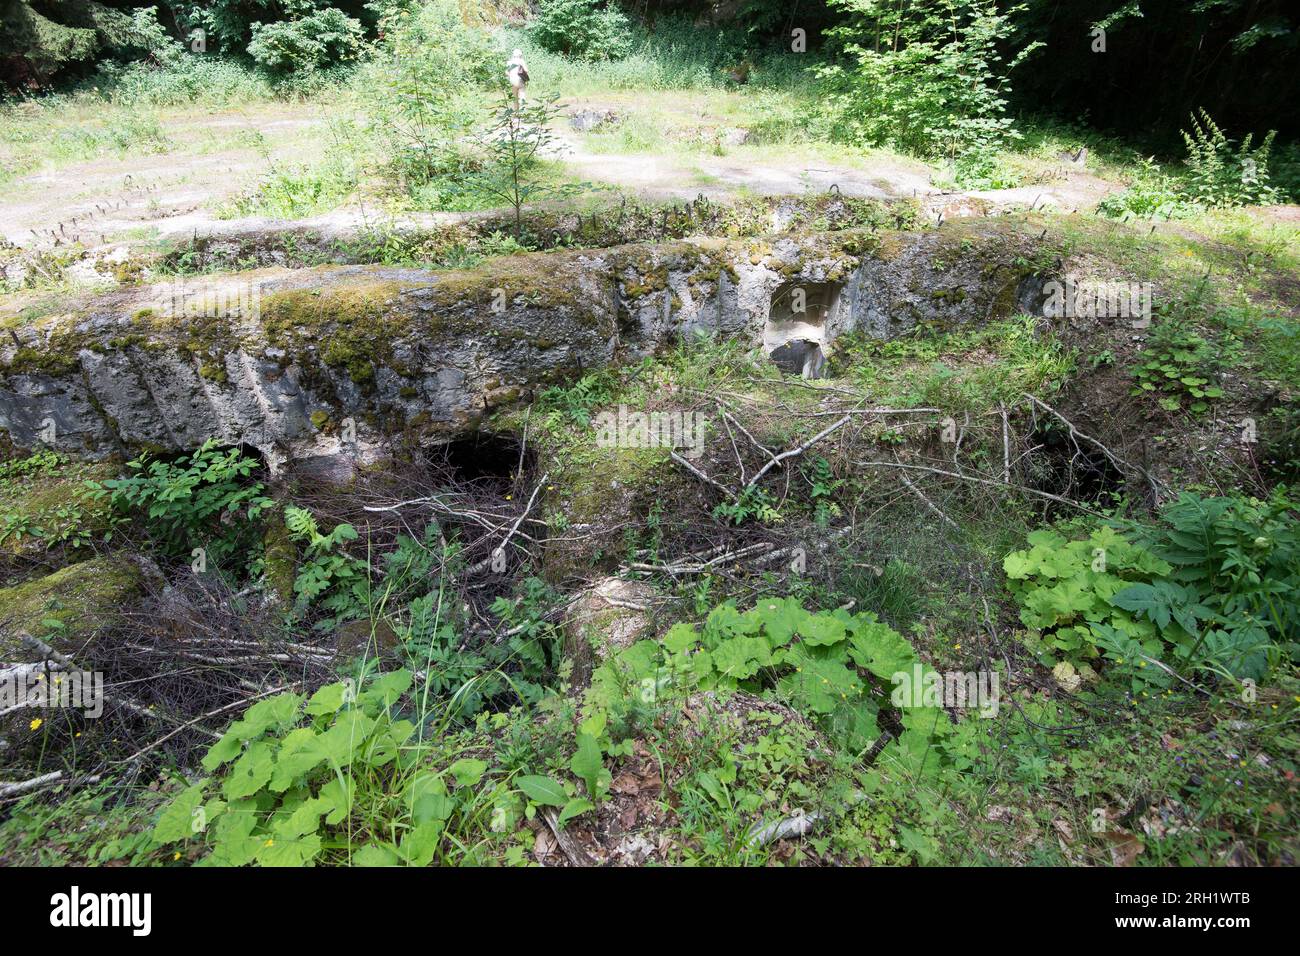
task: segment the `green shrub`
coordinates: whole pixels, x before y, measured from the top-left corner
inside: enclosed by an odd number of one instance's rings
[[[216,104],[257,102],[270,99],[278,93],[264,71],[244,62],[212,54],[182,54],[175,59],[159,65],[140,61],[123,64],[107,61],[101,63],[95,77],[95,82],[115,104],[130,107],[140,105],[164,107],[201,102]]]
[[[1208,498],[1186,492],[1162,510],[1160,523],[1138,535],[1152,551],[1172,566],[1170,581],[1193,594],[1205,613],[1181,614],[1172,589],[1155,586],[1151,591],[1133,590],[1119,597],[1122,603],[1166,628],[1168,613],[1180,625],[1195,619],[1201,631],[1179,648],[1179,657],[1194,663],[1201,657],[1236,676],[1262,678],[1269,663],[1296,658],[1300,639],[1300,521],[1297,517],[1297,503],[1279,489],[1267,501],[1243,496]]]
[[[930,157],[964,158],[964,174],[974,179],[989,178],[991,154],[1017,135],[1006,111],[1009,72],[1038,46],[1032,44],[1019,50],[1005,65],[1000,50],[1012,38],[1011,18],[986,0],[957,0],[941,9],[922,5],[902,13],[854,0],[832,0],[832,5],[848,14],[844,23],[827,32],[842,51],[842,58],[819,69],[826,108],[834,119],[837,136],[861,145],[888,146]],[[888,46],[876,42],[883,28],[894,41]]]
[[[1020,621],[1028,629],[1032,645],[1043,650],[1050,661],[1063,661],[1080,671],[1101,655],[1094,627],[1104,625],[1139,645],[1146,654],[1158,658],[1162,649],[1157,629],[1151,622],[1140,620],[1110,600],[1133,583],[1146,583],[1171,571],[1170,566],[1144,548],[1132,543],[1110,527],[1101,527],[1083,539],[1070,541],[1056,531],[1043,528],[1028,535],[1029,548],[1006,555],[1003,564],[1010,590],[1020,605]]]
[[[433,202],[443,200],[445,188],[474,167],[474,161],[460,143],[480,114],[479,101],[481,87],[499,74],[500,60],[485,31],[465,26],[456,0],[431,0],[411,13],[397,8],[379,24],[384,38],[355,83],[370,120],[366,137],[374,142],[381,165],[402,191],[412,196],[431,184],[434,188]]]
[[[563,111],[556,104],[556,94],[530,100],[519,110],[508,96],[485,126],[474,134],[483,158],[480,168],[464,177],[467,189],[486,197],[494,204],[503,204],[513,212],[516,242],[526,243],[522,214],[524,206],[546,200],[568,197],[582,188],[575,184],[551,182],[539,166],[540,159],[553,149],[559,138],[550,129]]]
[[[911,674],[921,661],[909,642],[871,614],[842,611],[808,612],[794,598],[760,598],[753,609],[742,613],[730,601],[712,609],[701,628],[684,622],[673,626],[658,640],[639,641],[596,669],[586,703],[589,725],[601,726],[618,711],[645,701],[712,690],[724,695],[740,690],[756,693],[771,690],[820,725],[839,745],[860,753],[881,738],[881,720],[903,727],[897,741],[888,745],[883,758],[913,773],[937,774],[945,760],[942,746],[934,745],[952,731],[952,724],[939,708],[917,704],[894,709],[871,689],[891,683],[897,673]]]
[[[1159,220],[1170,220],[1183,217],[1195,211],[1197,207],[1188,198],[1177,179],[1164,173],[1149,159],[1142,159],[1140,171],[1128,189],[1106,195],[1098,204],[1097,211],[1108,218],[1126,221],[1136,218]]]
[[[292,539],[307,545],[294,582],[296,610],[301,613],[316,603],[334,615],[323,626],[368,616],[369,608],[369,579],[366,563],[342,553],[342,545],[357,538],[357,532],[351,524],[340,523],[327,534],[321,534],[313,515],[305,509],[289,505],[285,509],[285,522]]]
[[[530,29],[531,34],[538,43],[547,50],[589,60],[616,60],[626,56],[632,47],[631,23],[614,0],[540,0],[535,19]]]
[[[87,483],[96,497],[106,497],[121,515],[142,518],[145,530],[156,539],[164,552],[173,556],[189,556],[197,548],[204,548],[207,560],[219,563],[243,552],[257,539],[254,522],[276,503],[264,495],[262,483],[248,480],[261,463],[236,449],[221,450],[215,440],[208,440],[199,450],[170,462],[142,456],[126,465],[132,473],[129,477]]]
[[[286,22],[315,20],[322,14],[335,14],[348,20],[347,12],[362,15],[364,4],[356,0],[201,0],[167,0],[178,26],[187,38],[197,29],[205,32],[208,53],[219,51],[226,54],[243,54],[262,27]],[[340,23],[336,16],[317,21],[335,31]]]
[[[267,24],[253,23],[251,31],[252,38],[247,50],[255,62],[276,74],[307,73],[355,59],[361,48],[363,32],[361,23],[335,8],[327,7],[297,19]]]
[[[429,865],[454,802],[440,778],[414,774],[411,758],[420,752],[406,746],[417,731],[414,722],[393,717],[393,706],[412,684],[411,672],[398,670],[372,679],[359,692],[351,681],[326,685],[306,700],[300,695],[285,692],[252,705],[211,748],[201,763],[206,772],[223,774],[218,785],[205,778],[186,789],[163,809],[153,831],[154,842],[161,847],[195,839],[202,842],[203,865],[240,866],[256,863],[265,866],[301,866],[313,862],[328,845],[368,842],[353,836],[359,801],[372,814],[389,801],[396,805],[391,826],[384,835],[401,833],[397,853],[381,862]],[[354,863],[371,863],[373,853],[362,850]]]
[[[217,212],[220,218],[260,215],[289,219],[304,217],[334,208],[347,199],[356,188],[358,180],[357,171],[350,157],[340,148],[330,148],[322,162],[314,166],[283,166],[273,162],[270,168],[251,189],[236,196]]]

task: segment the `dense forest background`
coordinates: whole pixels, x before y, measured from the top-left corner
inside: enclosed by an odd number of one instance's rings
[[[726,31],[727,42],[719,48],[739,59],[789,47],[792,29],[806,30],[808,50],[818,62],[843,60],[859,47],[886,52],[958,38],[965,51],[988,59],[995,91],[1005,92],[1011,110],[1114,132],[1157,149],[1176,146],[1190,112],[1203,107],[1223,126],[1260,136],[1275,128],[1285,141],[1300,131],[1300,6],[1285,0],[1031,0],[1018,3],[927,0],[632,0],[622,7],[637,28],[653,31],[664,20]],[[155,57],[153,28],[190,43],[201,28],[205,52],[256,60],[270,67],[299,55],[318,65],[349,58],[376,35],[382,14],[400,3],[353,0],[215,0],[206,4],[181,0],[0,0],[0,79],[12,94],[91,81],[104,64]],[[526,3],[472,4],[488,21],[523,17]],[[986,24],[991,42],[957,26],[958,19]]]

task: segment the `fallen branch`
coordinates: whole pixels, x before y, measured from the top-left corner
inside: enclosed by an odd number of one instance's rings
[[[655,572],[673,574],[693,574],[706,572],[721,564],[742,559],[754,554],[770,551],[775,546],[769,542],[761,542],[733,552],[724,552],[709,560],[698,564],[657,564],[634,562],[625,566],[626,570]]]
[[[1001,402],[999,406],[1002,423],[1003,447],[1003,470],[1002,481],[1010,483],[1010,451],[1009,428],[1009,418],[1005,407]]]
[[[784,460],[797,456],[850,421],[852,416],[846,414],[829,426],[798,447],[784,452],[776,456],[755,475],[746,485],[746,489],[753,487],[772,468],[778,465]]]
[[[555,838],[558,845],[572,866],[591,867],[596,865],[595,861],[588,855],[586,851],[567,831],[558,825],[558,813],[552,806],[542,809],[542,816]]]
[[[44,660],[52,661],[69,671],[80,671],[73,661],[44,642],[26,633],[19,633],[19,639],[23,645],[42,655]],[[158,714],[128,698],[100,693],[104,703],[112,702],[139,715],[155,720],[163,719]]]
[[[700,480],[720,491],[729,498],[734,501],[738,499],[738,495],[693,465],[674,451],[670,451],[670,456],[672,460],[683,467]]]
[[[775,457],[774,453],[756,439],[754,435],[737,419],[719,405],[724,420],[732,423],[746,436],[755,447],[761,451],[771,460]],[[742,471],[742,480],[745,480],[745,478]]]
[[[728,421],[728,417],[724,410],[722,418],[736,459],[740,474],[740,479],[743,483],[746,479],[746,473],[743,461],[738,448],[730,422]]]
[[[549,472],[545,472],[537,483],[523,511],[515,520],[500,543],[489,556],[466,570],[468,575],[474,575],[492,563],[498,553],[504,556],[504,550],[531,510],[539,493],[544,486],[549,477]]]
[[[1029,487],[971,475],[967,475],[927,466],[911,465],[899,462],[883,461],[862,461],[861,465],[914,470],[955,478],[960,480],[1029,493],[1072,507],[1099,518],[1105,518],[1102,514],[1077,501]]]
[[[60,781],[64,775],[63,771],[56,771],[23,781],[4,784],[0,784],[0,800],[8,799],[51,785]]]
[[[904,475],[899,476],[905,486],[915,495],[934,513],[955,530],[961,530],[956,522],[947,515],[917,487]]]
[[[747,845],[751,848],[757,848],[793,836],[804,836],[811,832],[815,824],[821,819],[822,814],[819,810],[810,813],[797,812],[790,817],[765,825],[757,824],[749,831]]]

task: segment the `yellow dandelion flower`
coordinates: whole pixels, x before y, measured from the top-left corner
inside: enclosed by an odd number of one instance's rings
[[[39,729],[43,724],[43,720],[40,718],[36,718],[30,721],[29,728],[30,730],[35,731]]]

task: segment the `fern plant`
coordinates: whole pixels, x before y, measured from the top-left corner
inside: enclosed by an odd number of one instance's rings
[[[1044,528],[1029,535],[1030,549],[1009,553],[1003,561],[1009,588],[1018,601],[1027,645],[1041,653],[1045,664],[1069,664],[1068,673],[1093,673],[1103,659],[1112,675],[1138,689],[1169,684],[1168,668],[1220,677],[1261,680],[1279,661],[1300,659],[1300,537],[1295,504],[1280,491],[1267,501],[1238,497],[1204,498],[1188,492],[1164,509],[1155,525],[1131,523],[1124,534],[1104,525],[1085,539],[1070,541],[1056,531]]]
[[[713,510],[713,517],[738,526],[751,519],[756,519],[763,524],[775,524],[782,521],[783,517],[773,504],[770,494],[766,490],[754,485],[744,488],[735,501],[719,503]]]
[[[1193,665],[1258,680],[1281,658],[1296,659],[1300,644],[1300,525],[1297,521],[1297,504],[1279,489],[1267,501],[1239,496],[1208,498],[1186,492],[1161,512],[1161,523],[1143,532],[1145,543],[1172,567],[1167,584],[1118,595],[1116,600],[1148,616],[1166,629],[1170,617],[1191,635],[1180,642],[1179,656]]]
[[[314,517],[307,509],[289,505],[285,510],[286,526],[294,539],[306,544],[305,554],[295,579],[296,610],[300,613],[319,601],[320,606],[333,613],[333,617],[317,626],[330,627],[342,621],[364,617],[368,614],[370,583],[367,564],[340,551],[344,543],[357,539],[357,532],[351,524],[340,523],[327,534],[321,534]]]

